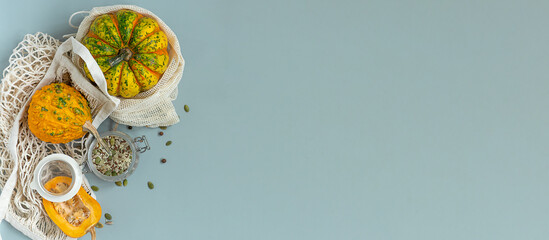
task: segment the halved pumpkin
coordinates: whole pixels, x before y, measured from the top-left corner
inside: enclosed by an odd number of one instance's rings
[[[98,202],[87,193],[81,186],[78,193],[72,198],[64,202],[51,202],[45,199],[43,201],[44,209],[53,222],[68,236],[74,238],[78,238],[83,236],[88,232],[92,232],[92,238],[94,234],[94,227],[100,220],[102,212],[101,207]],[[57,193],[65,191],[71,184],[72,180],[71,177],[59,176],[50,180],[44,185],[47,190],[51,192]]]

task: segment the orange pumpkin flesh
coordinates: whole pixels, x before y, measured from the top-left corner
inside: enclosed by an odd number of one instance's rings
[[[102,212],[101,207],[98,202],[94,199],[81,187],[78,192],[72,199],[70,199],[64,202],[56,203],[43,199],[44,209],[53,222],[68,236],[74,238],[78,238],[84,236],[88,231],[92,231],[94,227],[100,219]],[[72,179],[68,177],[59,176],[50,180],[44,185],[46,189],[52,192],[57,193],[65,191],[71,184]]]

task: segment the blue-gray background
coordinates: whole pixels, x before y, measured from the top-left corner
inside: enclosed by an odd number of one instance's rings
[[[152,144],[152,150],[143,154],[141,164],[124,189],[89,176],[90,182],[101,188],[97,195],[104,211],[113,214],[115,224],[99,230],[98,239],[220,239],[224,240],[419,239],[548,239],[549,232],[549,2],[496,0],[470,1],[440,1],[288,0],[266,1],[249,0],[153,1],[4,1],[0,22],[0,67],[5,68],[11,51],[25,34],[41,31],[57,37],[73,32],[66,21],[73,12],[118,3],[141,5],[160,16],[178,35],[187,64],[176,103],[182,121],[158,137],[158,129],[123,129],[133,136],[146,135]],[[2,223],[0,231],[5,239],[25,239],[7,223]],[[147,180],[155,183],[155,190],[146,189]],[[170,148],[163,145],[166,139],[175,142]],[[190,114],[183,111],[184,103],[190,106]],[[165,164],[158,163],[161,157],[169,161]],[[111,122],[106,122],[101,129],[108,129]]]

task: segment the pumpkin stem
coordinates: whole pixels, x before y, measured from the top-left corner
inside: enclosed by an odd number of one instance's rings
[[[96,240],[96,234],[95,227],[93,227],[90,229],[91,239],[92,240]]]
[[[121,48],[118,54],[118,55],[110,59],[109,60],[109,64],[111,67],[116,65],[123,61],[129,61],[133,55],[133,52],[128,48],[123,48],[122,50]]]

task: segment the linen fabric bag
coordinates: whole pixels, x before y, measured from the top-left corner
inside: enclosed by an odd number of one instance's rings
[[[0,197],[0,223],[4,218],[14,227],[32,239],[71,239],[62,232],[49,218],[43,208],[41,198],[37,192],[32,190],[30,186],[35,168],[39,161],[46,156],[53,153],[61,153],[71,156],[81,165],[85,162],[85,158],[91,138],[89,134],[80,139],[64,144],[52,144],[41,141],[30,132],[27,122],[27,113],[28,105],[34,92],[53,82],[65,82],[79,90],[88,101],[92,112],[93,124],[96,128],[113,112],[120,100],[107,95],[106,83],[99,67],[87,49],[72,37],[61,44],[55,39],[43,33],[38,33],[34,35],[26,35],[24,39],[14,50],[9,60],[10,64],[3,72],[3,78],[0,84],[0,186],[2,190]],[[103,80],[98,82],[99,89],[93,85],[89,81],[72,62],[67,53],[80,56],[88,65],[93,78]],[[95,198],[85,177],[82,185],[90,195]]]

